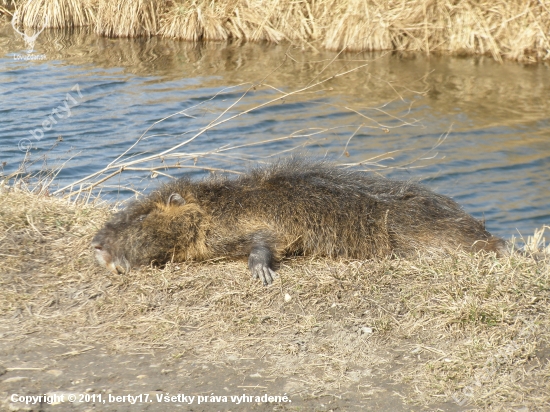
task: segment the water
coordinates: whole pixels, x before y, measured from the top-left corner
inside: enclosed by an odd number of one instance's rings
[[[44,60],[33,61],[21,60],[26,45],[7,23],[0,27],[0,162],[5,176],[18,169],[29,147],[26,171],[57,169],[64,164],[54,183],[59,189],[117,162],[102,177],[117,170],[121,164],[166,150],[188,139],[217,118],[225,119],[281,96],[350,69],[357,70],[215,126],[160,160],[135,164],[102,185],[102,196],[114,200],[130,196],[133,190],[145,192],[169,175],[205,175],[204,168],[238,171],[251,164],[295,151],[317,157],[324,157],[390,177],[421,181],[436,191],[451,196],[478,218],[485,218],[489,231],[504,237],[532,234],[534,229],[550,222],[550,68],[546,65],[497,64],[489,58],[460,58],[389,53],[337,55],[331,52],[314,53],[285,45],[237,44],[196,45],[156,38],[148,40],[106,39],[79,30],[71,33],[44,31],[37,40],[34,55],[43,55]],[[151,128],[134,148],[133,143],[157,121],[185,109],[184,113],[169,118]],[[143,169],[160,166],[154,173]]]

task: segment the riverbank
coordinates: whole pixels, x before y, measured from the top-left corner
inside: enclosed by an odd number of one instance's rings
[[[489,55],[499,61],[507,59],[525,62],[536,62],[550,59],[550,1],[481,1],[467,0],[448,2],[418,0],[408,1],[392,1],[328,0],[310,1],[275,0],[259,1],[235,0],[209,1],[205,0],[189,1],[71,0],[60,2],[56,0],[2,0],[5,6],[12,9],[17,6],[16,24],[25,27],[40,28],[44,26],[58,28],[88,26],[101,35],[113,37],[139,37],[160,36],[189,41],[263,41],[277,43],[287,41],[305,48],[337,50],[345,50],[351,52],[381,50],[432,53],[446,53],[454,55]]]
[[[175,392],[229,394],[287,394],[295,404],[280,402],[280,410],[289,410],[303,402],[320,410],[319,404],[351,409],[360,405],[382,405],[393,410],[419,410],[428,405],[445,410],[460,410],[467,406],[494,410],[540,410],[550,408],[550,263],[517,256],[499,260],[491,255],[457,255],[442,259],[339,261],[303,258],[284,261],[279,278],[269,289],[249,277],[245,262],[176,263],[164,269],[141,269],[128,276],[111,276],[95,264],[88,246],[94,233],[112,213],[108,204],[72,204],[55,197],[47,197],[5,187],[0,194],[0,360],[0,389],[3,405],[9,405],[8,395],[16,390],[23,395],[61,391],[104,393],[126,389],[125,394]],[[77,379],[75,370],[89,375]],[[249,410],[268,410],[256,405]]]

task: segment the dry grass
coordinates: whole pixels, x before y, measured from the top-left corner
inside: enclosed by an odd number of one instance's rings
[[[163,2],[151,0],[31,0],[20,3],[22,22],[28,26],[41,27],[44,15],[49,15],[49,25],[53,27],[92,25],[98,33],[109,36],[148,36],[156,34],[190,41],[239,39],[249,41],[265,41],[277,43],[286,40],[308,47],[350,51],[385,50],[417,51],[427,53],[442,52],[461,55],[481,54],[492,55],[497,61],[506,58],[521,61],[537,61],[550,59],[550,0],[500,0],[484,1],[470,0],[454,1],[416,0],[412,1],[352,0],[265,0],[261,1],[243,0],[184,0]]]
[[[191,41],[210,40],[227,40],[230,34],[224,26],[224,22],[225,8],[221,7],[215,2],[204,2],[197,4],[175,4],[170,10],[170,12],[164,15],[162,25],[159,32],[160,35],[172,38],[183,39]]]
[[[96,32],[100,34],[112,37],[131,37],[150,36],[155,34],[158,30],[158,18],[159,8],[162,2],[151,0],[119,0],[115,1],[105,0],[99,0],[97,6],[98,10],[95,28]]]
[[[15,16],[17,24],[21,24],[25,27],[43,28],[43,26],[57,28],[87,26],[94,23],[96,11],[94,5],[94,0],[28,0],[25,2],[20,2],[17,15]]]
[[[415,390],[402,395],[410,402],[429,404],[445,400],[484,409],[507,410],[520,405],[536,411],[550,408],[550,264],[519,256],[498,260],[490,255],[459,255],[437,260],[429,259],[352,262],[299,259],[285,262],[280,270],[281,279],[268,289],[250,278],[244,262],[223,262],[173,264],[164,269],[141,269],[125,277],[109,275],[95,265],[88,247],[92,236],[111,213],[106,205],[76,205],[54,197],[46,197],[4,187],[0,192],[0,313],[3,339],[16,341],[33,332],[40,334],[55,330],[60,341],[107,346],[113,351],[128,352],[165,349],[174,356],[195,356],[198,362],[212,363],[244,358],[263,358],[270,366],[270,376],[296,376],[296,391],[303,387],[323,393],[339,393],[348,386],[368,397],[368,377],[372,370],[389,373],[395,381],[414,384]]]

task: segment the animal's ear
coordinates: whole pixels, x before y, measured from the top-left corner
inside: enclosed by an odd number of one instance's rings
[[[172,193],[169,197],[167,201],[167,206],[181,206],[185,205],[186,201],[184,200],[182,196],[177,193]]]

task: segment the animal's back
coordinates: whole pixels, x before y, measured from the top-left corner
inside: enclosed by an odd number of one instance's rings
[[[447,252],[461,247],[494,250],[491,243],[495,238],[485,230],[483,224],[464,212],[458,204],[448,197],[436,193],[419,184],[369,176],[361,172],[347,171],[327,163],[306,161],[302,159],[291,159],[255,169],[235,179],[212,179],[194,184],[184,181],[182,186],[192,187],[194,196],[211,217],[213,226],[223,233],[223,241],[233,245],[242,234],[235,228],[243,228],[245,232],[271,233],[276,240],[278,254],[312,254],[332,257],[369,258],[391,254],[410,255],[419,252]]]

